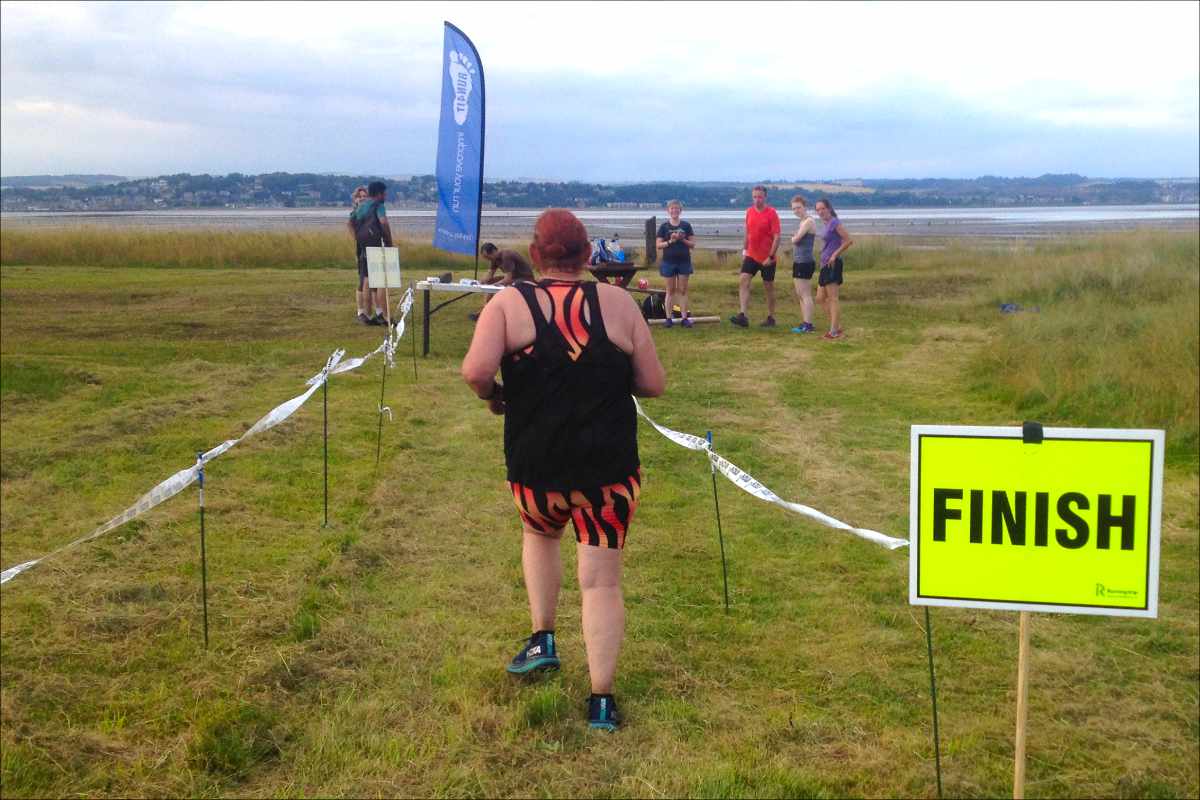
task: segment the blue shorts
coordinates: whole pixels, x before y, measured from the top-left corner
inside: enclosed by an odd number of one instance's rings
[[[660,264],[660,275],[665,278],[674,277],[680,275],[691,275],[694,271],[691,262],[667,262],[665,261]]]

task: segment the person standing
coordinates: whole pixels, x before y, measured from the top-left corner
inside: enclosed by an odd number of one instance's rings
[[[683,327],[690,328],[694,325],[689,314],[688,299],[688,283],[693,270],[691,259],[691,250],[695,246],[693,229],[690,223],[681,219],[682,205],[679,200],[668,200],[667,207],[669,220],[661,224],[657,232],[656,247],[661,253],[660,275],[666,280],[665,306],[666,310],[665,327],[673,327],[673,309],[675,302],[679,304]]]
[[[816,330],[812,324],[813,300],[811,281],[815,271],[814,243],[815,235],[815,223],[808,214],[806,200],[802,195],[797,194],[792,198],[791,205],[793,213],[800,221],[797,232],[790,238],[794,248],[793,257],[793,274],[795,295],[801,307],[802,321],[800,325],[791,329],[793,333],[807,333]]]
[[[352,210],[347,225],[350,233],[356,240],[359,284],[356,294],[358,302],[358,321],[367,325],[386,325],[386,297],[384,288],[371,290],[368,281],[366,247],[393,246],[392,236],[386,214],[385,202],[387,185],[381,181],[373,181],[366,187],[367,199]],[[374,314],[368,314],[373,298]]]
[[[665,375],[646,322],[623,288],[581,279],[590,251],[586,228],[569,210],[552,208],[538,216],[529,253],[542,281],[519,282],[497,294],[483,309],[461,371],[464,380],[494,414],[504,414],[504,447],[509,487],[523,525],[522,563],[534,632],[506,668],[509,673],[523,675],[560,667],[554,619],[562,578],[560,538],[568,521],[576,534],[583,631],[591,683],[588,717],[590,727],[614,731],[620,723],[612,692],[625,618],[621,585],[622,551],[643,484],[638,453],[636,409],[631,394],[650,398],[664,393]],[[499,368],[504,384],[494,379]]]
[[[776,256],[781,234],[781,224],[776,210],[766,204],[767,191],[763,185],[757,185],[752,190],[753,205],[746,210],[743,261],[739,276],[739,313],[730,318],[732,323],[741,327],[748,327],[749,321],[747,315],[752,278],[761,271],[768,312],[767,318],[759,325],[772,328],[776,323],[774,318],[775,306],[774,282],[776,269]]]
[[[821,265],[818,281],[818,290],[816,299],[828,313],[830,321],[830,330],[821,338],[831,340],[841,339],[839,290],[844,281],[841,255],[854,244],[849,233],[838,218],[836,212],[828,199],[822,198],[816,202],[816,210],[825,227],[824,242],[821,253]]]

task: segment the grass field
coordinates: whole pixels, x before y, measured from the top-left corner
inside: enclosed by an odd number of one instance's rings
[[[934,796],[935,790],[923,614],[907,604],[907,556],[812,524],[721,484],[733,609],[725,616],[707,462],[641,427],[646,486],[626,552],[627,637],[616,688],[629,725],[615,737],[590,733],[582,720],[588,689],[575,586],[565,583],[558,626],[564,671],[540,684],[513,683],[501,669],[528,631],[517,521],[504,487],[500,426],[457,377],[475,298],[438,313],[431,357],[388,373],[383,458],[374,470],[380,364],[333,379],[329,389],[331,527],[321,528],[321,394],[286,422],[210,464],[206,495],[212,649],[202,651],[196,495],[192,488],[142,518],[18,577],[0,595],[0,784],[4,797],[63,796]],[[718,449],[780,493],[855,524],[906,537],[910,423],[1016,424],[1029,417],[1053,424],[1164,427],[1168,436],[1159,620],[1034,615],[1027,796],[1196,797],[1200,792],[1200,493],[1197,484],[1200,271],[1197,234],[1140,233],[989,250],[959,244],[924,252],[868,241],[848,254],[842,343],[726,324],[654,333],[668,376],[668,394],[644,405],[660,423],[697,434],[712,428]],[[321,233],[284,246],[280,235],[197,233],[182,246],[175,234],[89,231],[60,242],[37,232],[5,231],[0,240],[0,562],[5,567],[50,551],[117,513],[148,488],[299,391],[335,346],[359,356],[378,344],[378,329],[355,327],[344,239]],[[934,609],[945,788],[949,796],[1001,796],[1011,793],[1017,614]],[[693,284],[695,310],[728,316],[736,307],[734,268],[703,261]],[[417,276],[466,264],[411,245],[404,256]],[[1040,310],[1001,316],[1004,300]],[[784,300],[782,320],[793,323],[795,303]],[[757,287],[751,317],[763,316]]]

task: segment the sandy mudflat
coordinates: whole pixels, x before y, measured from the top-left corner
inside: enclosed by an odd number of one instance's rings
[[[846,209],[839,216],[854,235],[895,237],[909,246],[926,247],[948,238],[964,237],[986,241],[1004,241],[1147,227],[1194,230],[1200,227],[1200,208],[1194,205],[995,209]],[[344,226],[347,210],[338,208],[296,209],[177,210],[150,212],[5,213],[0,217],[5,227],[43,227],[65,225],[164,228],[209,228],[263,230],[315,229],[338,230]],[[581,209],[577,211],[592,235],[610,238],[615,234],[632,247],[643,244],[645,221],[653,215],[661,224],[666,214],[649,210]],[[740,250],[743,235],[742,210],[699,210],[684,213],[696,232],[701,248],[722,250]],[[539,210],[484,209],[481,239],[508,242],[527,240]],[[430,209],[393,208],[388,209],[393,231],[400,237],[419,239],[433,238],[434,212]],[[780,211],[785,232],[789,234],[796,221],[786,209]]]

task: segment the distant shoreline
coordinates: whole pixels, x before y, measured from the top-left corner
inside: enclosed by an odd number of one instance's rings
[[[1183,230],[1200,228],[1200,204],[1132,206],[1072,206],[949,208],[846,208],[839,215],[854,235],[896,237],[906,245],[921,246],[931,240],[964,238],[1007,241],[1147,227]],[[0,221],[5,227],[48,228],[64,224],[103,227],[136,227],[158,229],[292,230],[301,229],[337,230],[343,226],[347,208],[329,207],[298,209],[217,209],[93,212],[2,212]],[[665,218],[665,209],[574,209],[594,236],[610,238],[614,233],[633,247],[643,244],[645,220],[653,216],[660,222]],[[718,250],[741,247],[743,209],[686,209],[684,217],[693,223],[701,248]],[[541,209],[484,209],[481,239],[506,242],[524,240]],[[398,236],[414,239],[432,236],[435,210],[394,207],[388,208],[393,230]],[[795,221],[786,207],[779,209],[785,230],[789,230]]]

